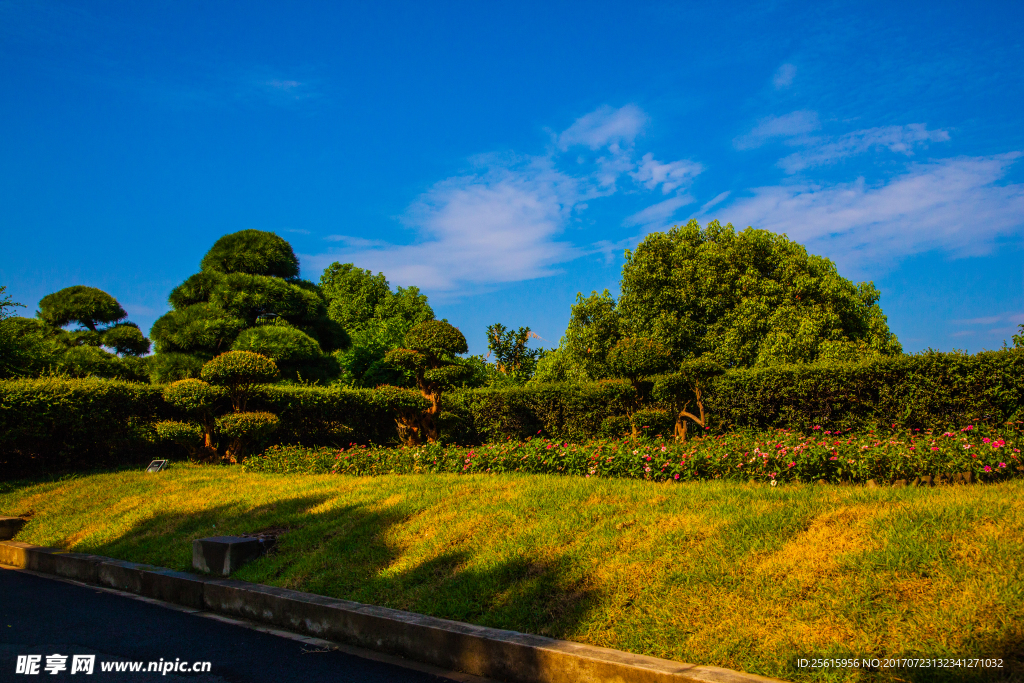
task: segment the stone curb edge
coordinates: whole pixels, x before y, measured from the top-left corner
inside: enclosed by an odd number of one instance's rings
[[[67,552],[15,541],[1,541],[0,564],[102,586],[190,608],[229,615],[449,669],[513,683],[679,683],[780,683],[774,679],[720,668],[687,664],[567,641],[480,626],[248,582],[197,575],[94,555]]]

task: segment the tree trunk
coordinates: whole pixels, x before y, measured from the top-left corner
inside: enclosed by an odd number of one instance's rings
[[[685,443],[687,432],[687,418],[691,420],[703,428],[706,428],[706,417],[699,386],[695,388],[696,400],[699,412],[699,417],[687,411],[690,402],[684,404],[676,419],[675,430],[675,438],[678,443]]]

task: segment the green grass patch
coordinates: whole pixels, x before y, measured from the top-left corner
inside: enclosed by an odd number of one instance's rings
[[[496,627],[540,634],[676,660],[725,667],[796,681],[970,681],[1021,675],[1024,665],[1024,481],[930,488],[882,488],[725,482],[672,482],[518,474],[482,475],[431,474],[377,477],[257,474],[234,467],[176,465],[163,473],[109,472],[39,483],[20,482],[0,492],[0,513],[31,517],[18,540],[189,571],[193,538],[285,528],[276,552],[240,569],[236,578]],[[1004,669],[809,670],[796,667],[797,657],[893,657],[910,655],[1002,658]]]

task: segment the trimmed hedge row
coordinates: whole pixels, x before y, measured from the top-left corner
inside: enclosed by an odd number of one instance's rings
[[[706,401],[712,424],[737,427],[785,427],[806,430],[815,425],[824,425],[836,428],[887,426],[894,423],[913,429],[959,427],[970,423],[999,424],[1024,418],[1024,350],[1007,349],[970,355],[958,353],[929,353],[876,360],[868,363],[831,366],[794,366],[729,371],[715,380]]]
[[[903,427],[942,430],[972,424],[996,425],[1024,418],[1024,350],[1006,350],[974,354],[930,353],[849,365],[779,367],[728,371],[703,391],[710,425],[715,433],[738,428],[768,429],[786,427],[807,432],[817,424],[829,429],[864,429],[897,424]],[[40,379],[0,381],[0,478],[8,479],[33,473],[141,462],[158,455],[179,454],[157,441],[152,424],[161,419],[184,419],[162,400],[162,387],[99,379]],[[470,390],[444,394],[440,424],[442,441],[466,445],[524,439],[537,434],[569,442],[616,437],[630,430],[628,414],[636,408],[630,383],[616,380],[584,385],[541,384],[515,388]],[[281,422],[266,444],[338,447],[354,443],[392,444],[399,440],[394,417],[398,411],[422,410],[425,404],[417,393],[393,388],[360,390],[272,385],[259,388],[247,409],[275,413]]]
[[[168,453],[154,439],[152,423],[171,414],[170,408],[163,401],[160,387],[116,380],[43,378],[0,381],[0,479],[12,479],[44,472],[55,472],[96,467],[106,467],[145,461],[149,458]]]

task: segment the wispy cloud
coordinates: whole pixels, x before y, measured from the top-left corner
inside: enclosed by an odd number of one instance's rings
[[[799,138],[819,129],[821,125],[817,113],[813,111],[802,110],[779,116],[772,116],[761,120],[750,132],[734,139],[733,143],[736,149],[743,150],[757,148],[772,140],[781,138],[789,144],[797,144]]]
[[[564,151],[575,145],[583,145],[595,150],[607,146],[613,150],[632,145],[636,137],[642,132],[648,121],[647,115],[636,105],[628,104],[616,110],[608,106],[602,106],[578,119],[557,137],[557,145]]]
[[[774,75],[772,80],[774,86],[777,90],[789,87],[793,83],[797,71],[796,66],[790,63],[786,63],[781,65]]]
[[[674,190],[687,184],[705,169],[702,164],[689,160],[682,160],[664,163],[654,159],[652,153],[647,153],[643,157],[636,171],[630,174],[635,181],[652,190],[661,184],[662,194],[668,194]]]
[[[555,169],[548,159],[540,158],[512,168],[493,167],[477,174],[457,177],[438,183],[410,208],[404,220],[419,238],[414,244],[402,245],[335,235],[332,240],[344,242],[345,247],[327,254],[307,258],[319,268],[334,260],[350,260],[365,268],[383,271],[397,284],[415,284],[434,293],[450,293],[465,289],[548,276],[558,271],[553,266],[577,258],[581,253],[573,244],[558,239],[573,209],[588,195],[580,181]]]
[[[989,328],[984,330],[972,329],[961,329],[950,333],[950,337],[956,337],[972,335],[981,332],[991,335],[1009,337],[1019,332],[1021,324],[1024,324],[1024,311],[1005,312],[990,316],[968,319],[949,320],[950,323],[959,327],[980,327]]]
[[[624,226],[632,226],[639,225],[648,226],[666,223],[679,208],[694,202],[694,197],[684,194],[670,198],[646,208],[626,218],[623,223]]]
[[[863,153],[875,148],[885,148],[893,152],[911,156],[915,148],[931,142],[949,141],[950,137],[946,130],[928,130],[926,125],[918,123],[901,126],[890,126],[865,129],[845,134],[833,140],[819,140],[808,141],[808,149],[794,153],[785,157],[778,162],[779,167],[791,174],[812,167],[835,163],[844,158]]]
[[[727,208],[728,220],[740,227],[750,225],[782,234],[849,267],[859,270],[863,265],[890,262],[911,254],[940,249],[959,257],[987,254],[996,238],[1020,230],[1024,223],[1024,184],[1001,183],[1013,163],[1022,155],[1018,152],[986,157],[963,157],[913,165],[904,173],[882,184],[869,185],[862,179],[849,183],[827,184],[789,184],[752,189],[752,196],[738,199]]]
[[[672,196],[628,218],[638,225],[667,219],[678,208],[694,201],[684,191],[704,167],[690,160],[659,162],[650,153],[637,160],[632,147],[647,121],[647,115],[634,104],[615,109],[605,106],[583,116],[562,132],[552,136],[554,143],[548,154],[535,157],[483,155],[471,159],[479,170],[438,182],[411,205],[401,219],[414,235],[412,244],[396,244],[341,235],[327,238],[340,245],[325,254],[303,256],[304,265],[323,267],[335,260],[351,261],[362,267],[382,271],[396,284],[414,284],[440,297],[483,291],[499,284],[549,276],[560,272],[559,266],[584,255],[603,254],[609,259],[635,237],[620,242],[602,241],[589,245],[577,245],[561,237],[567,225],[595,199],[616,193],[619,181]],[[571,149],[580,145],[592,151],[579,156]]]

